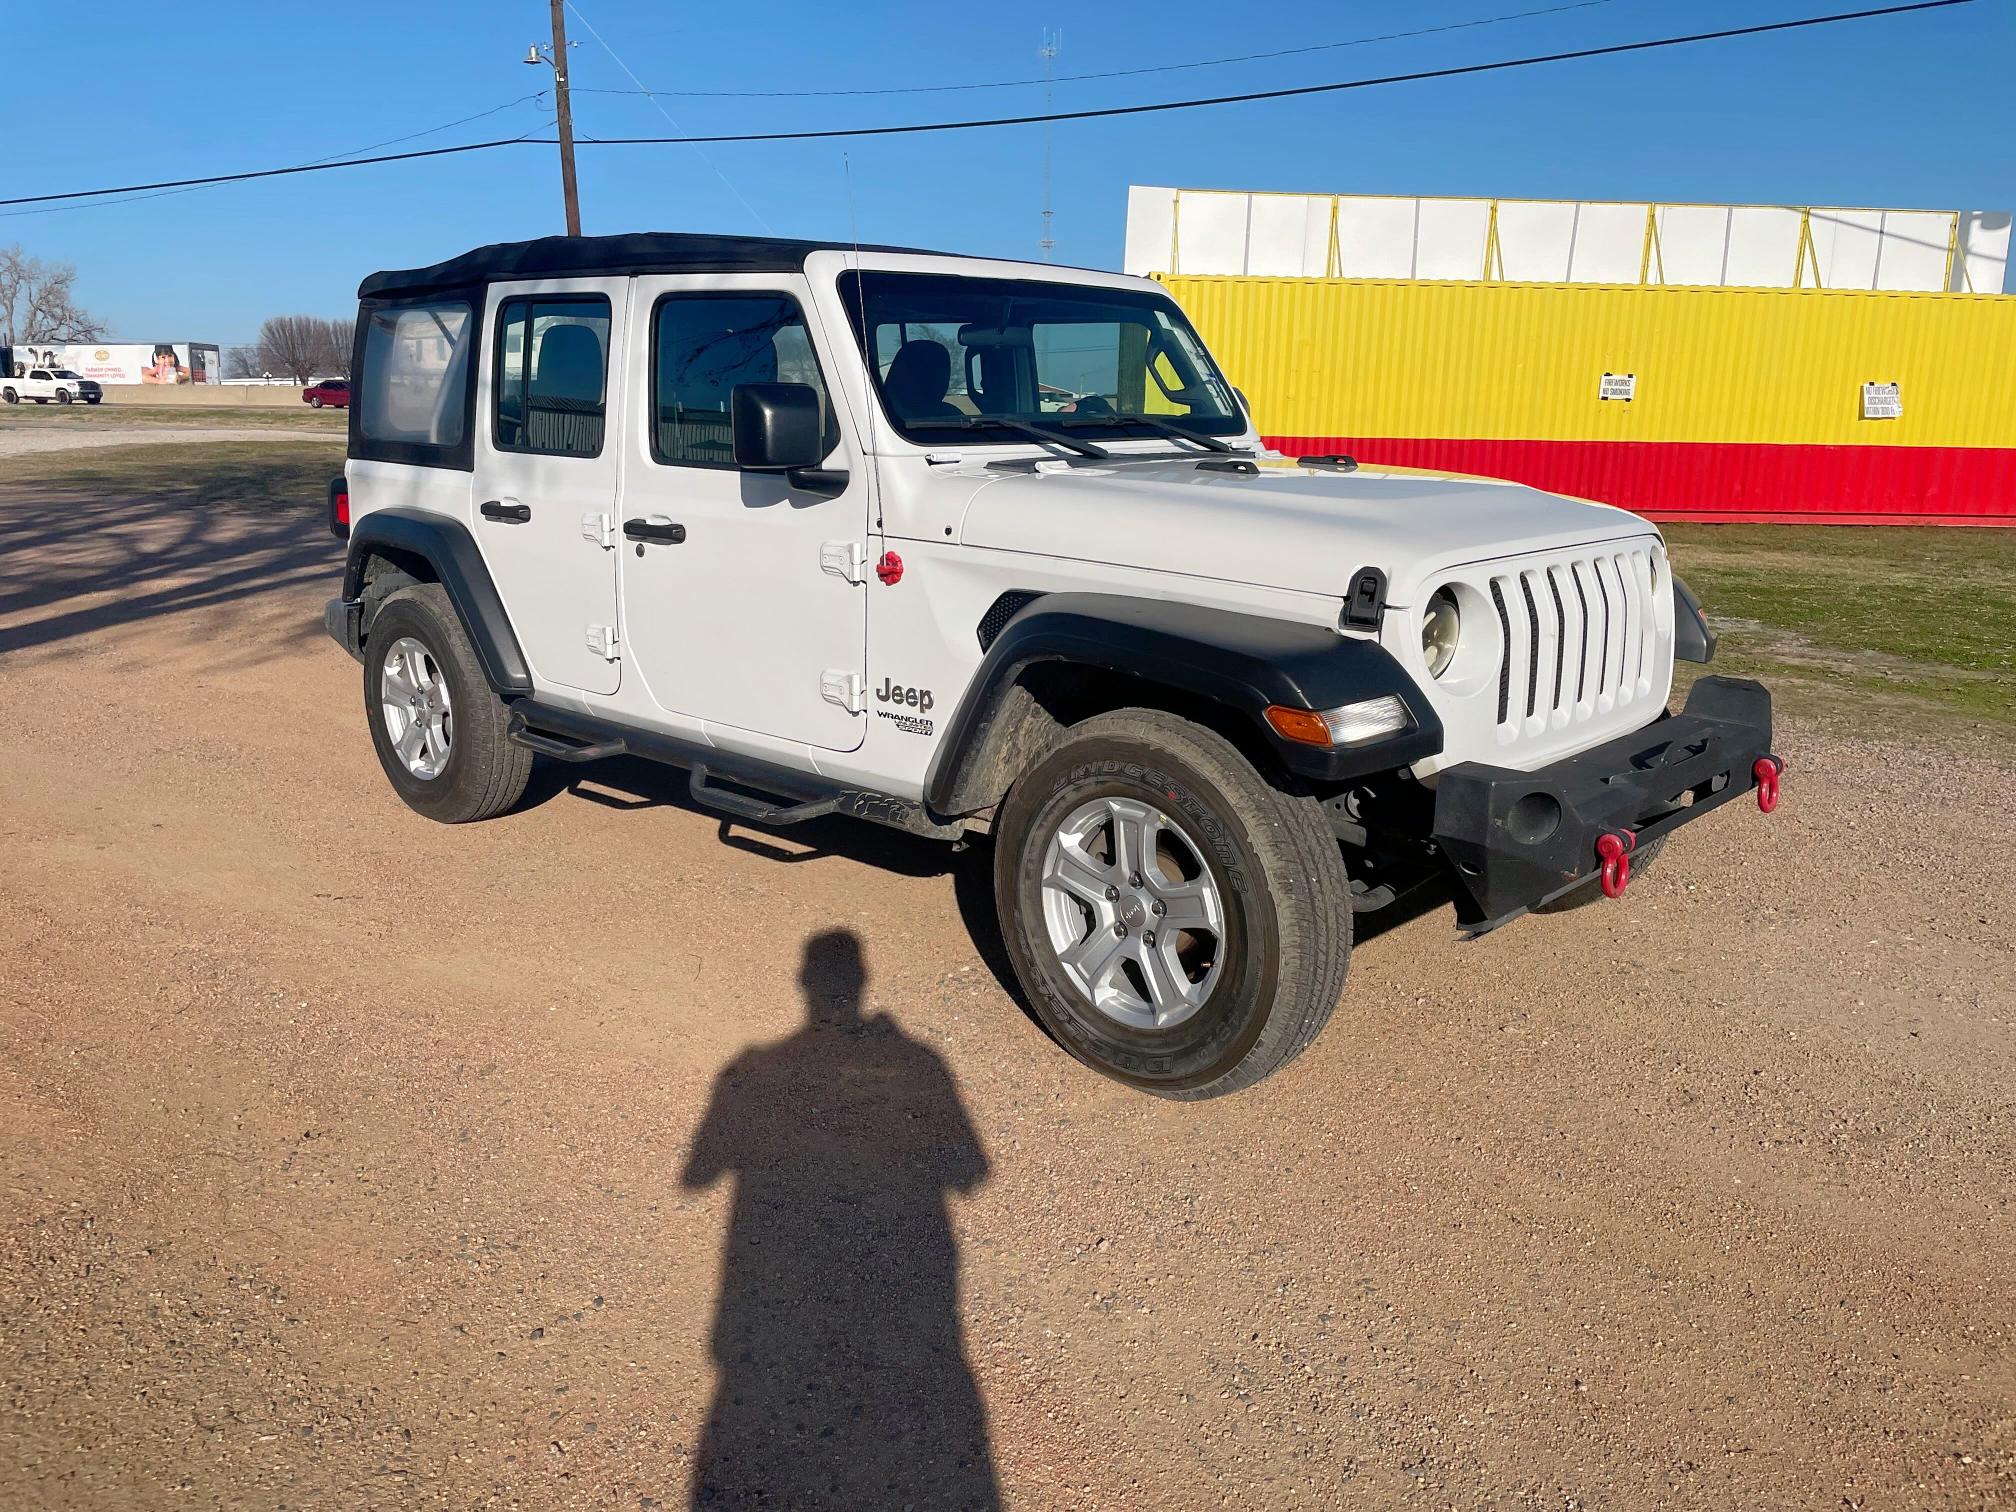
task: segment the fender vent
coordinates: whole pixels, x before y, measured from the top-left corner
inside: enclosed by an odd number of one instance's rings
[[[987,610],[977,628],[978,643],[983,652],[989,649],[1012,618],[1030,603],[1043,596],[1039,591],[1016,590],[1002,593]]]

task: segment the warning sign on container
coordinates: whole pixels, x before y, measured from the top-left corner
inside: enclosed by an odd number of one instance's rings
[[[1861,390],[1861,417],[1866,420],[1889,420],[1902,419],[1901,385],[1895,382],[1883,383],[1869,382],[1863,384]]]
[[[1635,398],[1635,373],[1613,373],[1605,372],[1601,377],[1599,389],[1599,400],[1605,401],[1618,400],[1628,402]]]

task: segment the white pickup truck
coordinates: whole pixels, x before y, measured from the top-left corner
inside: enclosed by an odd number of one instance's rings
[[[104,396],[100,382],[83,377],[70,369],[58,367],[24,367],[18,375],[0,378],[0,399],[12,406],[25,398],[41,405],[52,401],[66,405],[76,401],[96,406]]]

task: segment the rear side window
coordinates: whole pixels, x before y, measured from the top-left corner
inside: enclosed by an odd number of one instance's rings
[[[473,371],[472,354],[475,322],[471,302],[460,298],[364,307],[355,423],[362,445],[353,449],[359,456],[440,466],[469,467],[468,424]]]
[[[584,457],[598,456],[603,446],[610,307],[605,297],[508,299],[500,308],[497,324],[493,412],[495,445],[501,450]]]
[[[811,385],[820,396],[827,450],[838,442],[837,424],[805,322],[797,302],[784,294],[669,295],[660,300],[653,315],[652,454],[660,462],[685,466],[730,467],[734,465],[730,402],[735,385],[747,382],[787,382]]]

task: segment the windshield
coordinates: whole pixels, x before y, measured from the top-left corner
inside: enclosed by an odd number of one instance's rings
[[[975,431],[984,442],[1028,443],[1030,426],[1078,440],[1153,438],[1171,428],[1216,437],[1242,435],[1247,424],[1229,386],[1174,301],[1160,293],[1075,286],[1050,282],[867,271],[842,275],[841,289],[857,339],[865,333],[878,391],[897,431],[912,441],[944,444],[947,430]]]

